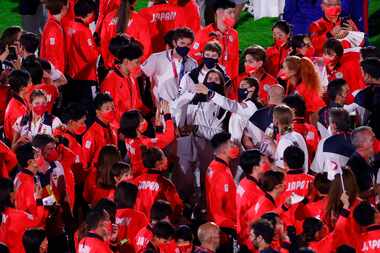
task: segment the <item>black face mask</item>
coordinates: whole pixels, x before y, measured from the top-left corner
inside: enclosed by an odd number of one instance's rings
[[[207,58],[204,58],[203,62],[208,69],[211,69],[215,67],[218,62],[218,59],[211,58],[205,57]]]
[[[222,95],[224,94],[224,87],[220,84],[218,84],[214,82],[205,82],[204,84],[211,90],[218,93]]]
[[[190,48],[186,47],[176,47],[175,49],[178,54],[182,57],[186,57],[190,50]]]
[[[239,101],[243,101],[243,100],[247,99],[249,91],[248,93],[248,89],[239,88],[238,91],[238,97]]]

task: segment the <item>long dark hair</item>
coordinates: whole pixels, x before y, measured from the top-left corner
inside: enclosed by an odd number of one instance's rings
[[[1,215],[5,210],[6,208],[13,207],[13,204],[11,200],[11,194],[14,190],[13,189],[13,184],[11,180],[4,178],[0,178],[0,224],[2,221],[2,215]]]
[[[121,1],[118,13],[117,33],[124,33],[125,29],[129,26],[128,25],[132,11],[133,8],[132,7],[136,0],[121,0]]]
[[[105,145],[100,151],[98,160],[96,168],[96,184],[101,187],[106,188],[113,188],[114,186],[113,181],[111,177],[111,169],[113,165],[121,160],[121,156],[116,146],[112,145]]]

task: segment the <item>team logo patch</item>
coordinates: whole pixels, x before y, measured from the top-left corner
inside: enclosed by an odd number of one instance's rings
[[[52,36],[49,40],[50,45],[55,45],[55,38],[53,37]]]
[[[195,42],[193,46],[194,49],[198,49],[199,47],[199,43],[197,42]]]
[[[229,35],[229,41],[231,42],[235,41],[234,40],[232,35]]]
[[[339,72],[338,71],[335,75],[337,79],[342,79],[343,77],[343,73]]]

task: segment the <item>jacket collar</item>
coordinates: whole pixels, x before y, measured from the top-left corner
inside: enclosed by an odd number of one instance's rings
[[[265,196],[268,200],[272,202],[273,205],[276,205],[274,198],[267,192],[265,192]]]
[[[33,177],[34,177],[33,171],[32,173],[30,170],[29,170],[25,168],[23,168],[19,171],[21,172]]]
[[[380,225],[378,224],[374,225],[372,225],[367,228],[367,231],[373,231],[380,230]]]
[[[102,237],[95,233],[89,232],[86,234],[86,237],[92,238],[102,241],[104,241]]]
[[[222,159],[218,157],[215,157],[214,161],[215,160],[217,162],[221,163],[226,166],[228,167],[229,165],[227,162]]]
[[[105,128],[109,128],[110,127],[103,122],[97,117],[95,119],[96,124],[97,122],[101,127]]]
[[[290,169],[292,170],[288,170],[287,173],[288,174],[294,174],[292,175],[297,174],[303,174],[304,172],[304,170],[302,169]]]
[[[14,99],[26,106],[26,104],[23,98],[22,98],[16,94],[14,94],[13,97]]]

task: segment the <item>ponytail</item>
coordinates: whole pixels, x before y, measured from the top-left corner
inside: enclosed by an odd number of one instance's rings
[[[304,57],[300,59],[300,74],[301,78],[305,85],[306,85],[307,89],[320,95],[321,91],[321,87],[319,75],[316,71],[314,66],[312,62],[309,58],[305,57]]]
[[[124,33],[125,30],[128,26],[129,21],[131,13],[131,5],[130,0],[121,0],[121,2],[118,13],[118,20],[116,33]]]

